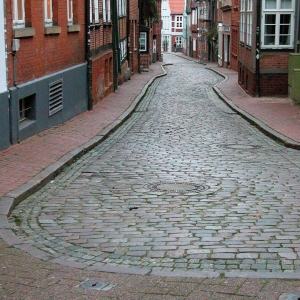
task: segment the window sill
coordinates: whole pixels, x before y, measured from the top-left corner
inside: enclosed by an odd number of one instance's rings
[[[19,130],[22,130],[31,125],[35,123],[36,121],[34,120],[26,119],[22,121],[19,123]]]
[[[80,32],[80,25],[69,25],[67,31],[69,33],[76,32]]]
[[[112,23],[110,22],[106,22],[102,24],[107,27],[113,26],[112,25]]]
[[[30,27],[26,28],[17,28],[13,30],[14,38],[20,38],[31,37],[35,36],[35,29]]]
[[[47,35],[51,35],[60,34],[61,32],[61,27],[59,26],[51,26],[49,27],[44,27],[44,34]]]

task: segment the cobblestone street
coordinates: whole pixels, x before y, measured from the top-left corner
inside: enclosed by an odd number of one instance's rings
[[[168,76],[155,81],[133,116],[107,140],[68,168],[48,185],[19,205],[12,215],[10,224],[22,241],[48,253],[48,262],[71,261],[96,270],[115,267],[130,268],[131,272],[165,275],[179,270],[193,276],[217,276],[235,277],[253,273],[264,278],[300,278],[300,251],[299,206],[300,182],[299,173],[300,160],[299,151],[286,148],[265,136],[222,103],[212,91],[211,87],[221,79],[218,75],[198,64],[174,56],[166,57]]]
[[[108,138],[76,161],[48,184],[19,204],[9,218],[9,225],[18,238],[11,235],[3,222],[1,233],[12,247],[0,242],[1,266],[3,271],[0,277],[0,299],[120,299],[124,300],[157,299],[179,300],[188,299],[238,299],[286,300],[289,295],[300,293],[300,262],[300,231],[299,227],[300,161],[299,150],[290,149],[267,137],[224,104],[212,90],[212,86],[223,80],[219,75],[201,65],[174,55],[163,55],[168,75],[155,80],[132,116]],[[109,284],[103,291],[97,291],[81,288],[80,284],[89,277]]]

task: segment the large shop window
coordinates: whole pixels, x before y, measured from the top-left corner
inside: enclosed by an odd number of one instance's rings
[[[289,49],[293,48],[294,38],[294,28],[295,10],[294,12],[295,4],[295,0],[263,0],[262,23],[262,28],[261,47],[267,49]]]

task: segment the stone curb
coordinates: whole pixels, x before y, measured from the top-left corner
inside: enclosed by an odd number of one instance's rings
[[[163,73],[155,76],[147,82],[140,93],[126,110],[112,123],[87,142],[77,148],[72,150],[47,167],[24,184],[7,193],[7,194],[0,198],[0,230],[9,228],[8,224],[5,218],[9,217],[14,208],[22,201],[44,186],[60,173],[61,173],[64,168],[69,165],[77,159],[84,155],[84,154],[98,145],[121,126],[134,112],[136,108],[145,95],[149,88],[156,79],[167,75],[167,73],[163,67],[165,65],[161,65]],[[6,241],[5,234],[1,237]]]
[[[234,111],[244,118],[245,119],[251,124],[255,125],[259,130],[274,140],[283,143],[286,147],[293,148],[299,150],[300,150],[300,143],[297,142],[291,139],[276,131],[252,115],[241,109],[225,96],[217,86],[220,84],[218,83],[213,86],[213,91],[217,94],[220,99]],[[224,78],[224,82],[228,81],[228,77],[220,72],[212,68],[208,67],[205,68],[216,73]]]
[[[217,87],[219,83],[218,83],[213,86],[214,91],[218,96],[218,97],[234,111],[241,116],[251,124],[256,126],[260,131],[274,140],[283,143],[284,146],[295,149],[300,150],[300,143],[297,142],[291,139],[276,131],[252,115],[241,109],[237,106],[221,92],[219,88]],[[212,68],[206,66],[205,68],[214,72],[223,77],[225,83],[229,77],[220,72]],[[205,63],[200,63],[195,60],[191,58],[180,55],[174,54],[175,55],[196,63],[206,65]]]

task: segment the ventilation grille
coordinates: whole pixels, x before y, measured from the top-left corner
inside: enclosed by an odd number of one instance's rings
[[[54,114],[63,109],[63,92],[62,88],[63,82],[64,81],[60,80],[53,83],[49,84],[49,116],[53,115]]]

